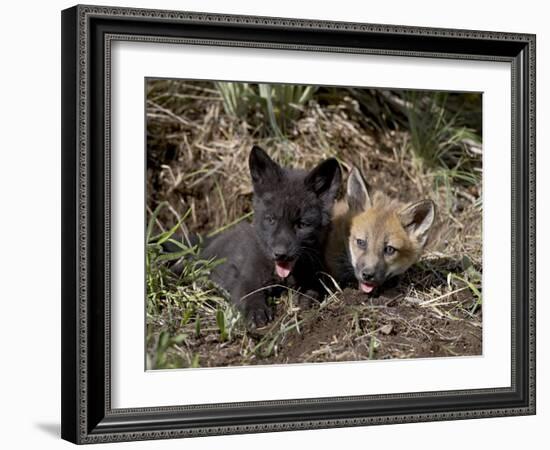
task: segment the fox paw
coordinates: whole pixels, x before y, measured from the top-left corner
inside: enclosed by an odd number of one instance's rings
[[[303,295],[299,295],[298,300],[298,306],[302,309],[309,309],[316,304],[320,302],[321,298],[320,293],[315,290],[306,290]]]
[[[260,328],[266,325],[273,320],[273,309],[263,300],[261,301],[256,301],[249,303],[245,309],[245,316],[248,327],[253,328]]]

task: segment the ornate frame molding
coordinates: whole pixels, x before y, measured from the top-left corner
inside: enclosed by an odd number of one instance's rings
[[[535,35],[523,34],[276,18],[88,6],[77,6],[63,12],[63,285],[63,365],[62,436],[76,443],[89,443],[351,426],[535,414]],[[510,388],[425,393],[331,398],[175,407],[112,410],[110,399],[110,84],[111,43],[115,40],[233,46],[311,51],[358,53],[510,62],[512,66],[512,145],[513,151],[512,272],[512,335],[512,384]],[[354,416],[350,410],[346,417],[327,417],[304,420],[286,420],[280,411],[286,407],[335,404],[352,400],[370,402],[398,400],[412,408],[412,412],[382,414],[372,411]],[[279,420],[261,423],[224,423],[213,420],[210,425],[198,425],[185,418],[186,413],[200,411],[203,424],[211,410],[227,408],[242,409],[252,407],[277,409]],[[486,407],[474,406],[470,409],[445,410],[434,400],[436,408],[414,411],[415,402],[427,398],[473,398],[481,394],[487,397]],[[152,35],[123,29],[129,23],[146,28],[148,24],[160,23],[172,30],[194,26],[203,36]],[[221,30],[233,26],[246,30],[254,39],[208,37],[213,26]],[[273,37],[282,31],[298,38],[305,32],[304,42],[268,41],[259,31]],[[377,42],[374,46],[350,46],[345,39],[349,32]],[[103,364],[93,375],[103,374],[104,380],[98,382],[89,375],[98,365],[98,358],[89,352],[102,343]],[[334,38],[312,43],[310,30],[333,33]],[[90,111],[102,110],[104,123],[99,127]],[[103,157],[92,154],[91,141],[103,147]],[[398,49],[390,40],[412,41]],[[99,294],[93,281],[101,277],[103,289]],[[508,403],[495,403],[498,395],[508,395]],[[100,239],[92,242],[90,232],[97,236],[98,229],[102,231]],[[441,42],[449,43],[450,52],[442,51]],[[168,420],[177,416],[182,420],[171,426]],[[94,243],[100,243],[103,249],[96,254]],[[102,388],[101,401],[92,400]],[[102,323],[89,319],[98,313]],[[101,306],[92,300],[103,297]]]

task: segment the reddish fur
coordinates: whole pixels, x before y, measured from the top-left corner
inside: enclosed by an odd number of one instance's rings
[[[404,272],[419,259],[426,242],[405,228],[399,213],[405,210],[408,206],[386,196],[380,192],[376,192],[361,211],[353,211],[348,205],[350,201],[339,201],[333,208],[332,224],[325,250],[325,262],[330,274],[340,283],[350,281],[357,283],[357,272],[363,267],[372,267],[383,262],[386,275],[394,276]],[[357,239],[363,239],[369,242],[366,249],[358,248]],[[389,245],[397,250],[393,255],[385,255],[384,248]]]

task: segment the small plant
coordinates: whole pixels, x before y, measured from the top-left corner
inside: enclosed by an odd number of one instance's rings
[[[215,85],[223,99],[224,108],[227,114],[237,117],[241,117],[247,114],[256,95],[250,84],[246,83],[228,82],[215,82]]]
[[[453,280],[457,280],[466,286],[472,293],[475,299],[470,309],[470,314],[474,314],[477,310],[482,304],[482,276],[481,272],[477,270],[474,266],[470,264],[467,267],[461,275],[455,274],[449,274],[449,281]]]
[[[166,331],[162,331],[158,337],[155,349],[152,357],[148,354],[147,363],[147,369],[170,369],[182,367],[182,362],[180,359],[171,357],[168,351],[171,347],[175,347],[185,341],[187,335],[183,334],[180,334],[176,336],[172,336]]]
[[[190,339],[200,338],[203,329],[215,326],[219,327],[220,341],[230,340],[239,317],[210,279],[211,270],[223,261],[219,260],[204,260],[199,257],[199,245],[186,244],[175,238],[174,234],[187,218],[187,213],[169,230],[157,234],[153,233],[156,218],[165,204],[161,203],[151,215],[146,233],[147,245],[146,259],[147,277],[147,318],[148,368],[153,369],[184,367],[197,367],[200,362],[200,355],[192,354],[186,345]],[[166,243],[170,243],[179,250],[165,253],[162,245]],[[178,260],[182,270],[176,275],[169,267]]]
[[[312,97],[316,90],[316,86],[288,85],[284,84],[259,84],[259,90],[260,96],[265,102],[265,106],[272,129],[280,136],[286,135],[289,127],[300,113],[300,107],[308,102]]]
[[[405,95],[406,103],[406,112],[411,138],[411,148],[418,163],[425,165],[429,168],[438,171],[451,179],[473,184],[479,182],[480,174],[473,168],[481,165],[481,140],[474,130],[460,123],[460,113],[450,114],[446,106],[448,94],[442,92],[426,93],[414,91],[408,91]]]
[[[252,85],[247,83],[225,82],[216,82],[215,84],[223,99],[224,107],[227,114],[244,119],[254,120],[254,114],[260,112],[268,121],[272,131],[277,138],[284,139],[292,122],[299,116],[302,106],[312,98],[317,88],[316,86],[309,86],[282,84],[264,84]]]

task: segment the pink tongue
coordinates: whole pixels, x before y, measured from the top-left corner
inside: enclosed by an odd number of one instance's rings
[[[290,274],[291,270],[291,263],[287,262],[276,262],[275,265],[277,275],[282,278],[285,278]]]
[[[359,285],[360,288],[363,292],[368,293],[372,292],[374,290],[375,286],[376,285],[371,285],[366,283],[360,282]]]

